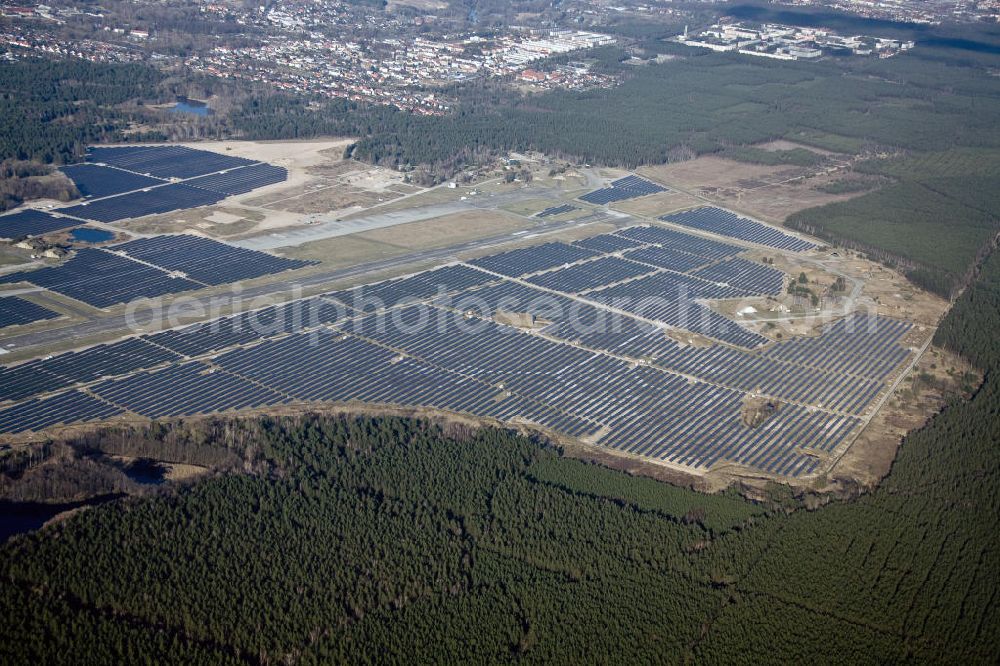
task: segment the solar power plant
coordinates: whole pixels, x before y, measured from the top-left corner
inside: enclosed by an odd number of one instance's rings
[[[791,478],[811,474],[854,435],[913,350],[907,344],[912,325],[886,317],[855,315],[825,327],[818,336],[774,343],[692,300],[768,294],[782,289],[782,272],[735,256],[741,248],[659,227],[635,227],[572,244],[550,243],[476,259],[473,266],[457,264],[398,278],[0,369],[0,401],[20,401],[0,409],[0,432],[20,432],[130,412],[152,419],[312,401],[379,404],[440,409],[503,421],[515,419],[623,452],[701,470],[732,464]],[[168,280],[166,270],[190,272],[213,280],[231,247],[193,237],[175,236],[134,241],[115,247],[162,270],[101,250],[80,253],[145,268]],[[757,427],[746,426],[741,409],[750,394],[775,401],[777,410]],[[493,319],[498,312],[533,314],[540,327],[528,332]],[[719,342],[686,345],[667,334],[667,328],[687,329]],[[132,277],[111,281],[132,288]],[[528,276],[519,282],[494,275]]]
[[[542,271],[569,264],[601,254],[592,250],[557,242],[550,242],[543,244],[483,257],[469,261],[468,263],[486,270],[513,277]]]
[[[185,184],[229,196],[246,193],[255,189],[287,180],[288,173],[285,168],[262,163],[237,168],[221,173],[204,176],[188,180]]]
[[[708,263],[708,259],[690,253],[659,246],[650,246],[624,252],[622,256],[630,260],[658,267],[677,272],[686,272],[700,267]]]
[[[784,282],[784,273],[780,270],[741,258],[733,258],[705,267],[689,274],[693,276],[712,281],[739,287],[753,294],[766,295],[776,295],[781,293]]]
[[[436,296],[496,281],[499,279],[488,273],[463,265],[451,265],[413,275],[326,294],[325,297],[335,300],[359,312],[371,312],[395,306],[403,302],[426,299]]]
[[[622,236],[611,234],[603,234],[575,241],[572,244],[578,247],[604,253],[611,253],[641,246],[641,242],[631,240]]]
[[[526,280],[541,287],[572,293],[578,293],[632,279],[653,272],[655,268],[611,256],[576,264],[569,267],[539,274]]]
[[[133,191],[165,184],[164,180],[109,167],[92,164],[77,164],[60,167],[62,172],[73,181],[81,195],[90,198],[99,198]]]
[[[89,148],[86,161],[93,163],[100,163],[126,170],[159,178],[170,178],[185,179],[249,165],[257,163],[253,160],[179,146],[128,146],[124,147],[105,147]]]
[[[185,278],[173,277],[160,270],[99,249],[85,248],[76,251],[75,255],[62,265],[54,267],[8,274],[0,277],[0,284],[24,281],[43,287],[99,308],[130,301],[137,298],[154,297],[199,288],[204,286]]]
[[[655,193],[667,191],[666,188],[634,175],[630,175],[612,182],[609,187],[599,189],[579,197],[579,199],[589,203],[601,205],[617,201],[640,197]]]
[[[193,362],[183,365],[175,365],[162,370],[140,373],[118,380],[111,380],[97,384],[90,389],[94,394],[127,410],[149,418],[156,418],[168,416],[189,416],[233,409],[242,409],[281,404],[290,401],[287,397],[272,390],[199,362]]]
[[[674,250],[685,252],[709,259],[716,260],[734,256],[742,252],[743,248],[729,244],[704,238],[658,226],[637,226],[619,230],[618,234],[624,237],[644,243],[658,245]]]
[[[815,248],[814,244],[785,233],[761,223],[725,210],[713,207],[702,207],[664,216],[659,219],[682,225],[787,251],[800,252]]]
[[[113,246],[114,251],[126,253],[130,257],[158,266],[169,272],[182,272],[190,278],[208,285],[219,285],[305,267],[318,262],[287,259],[257,251],[240,248],[205,238],[181,234],[148,237]]]
[[[222,194],[194,187],[181,183],[176,183],[153,188],[147,191],[139,191],[106,198],[66,208],[60,209],[61,213],[89,220],[110,223],[129,218],[134,218],[214,204],[226,197]]]
[[[21,325],[57,318],[60,314],[21,298],[14,296],[0,297],[0,328],[17,325]]]
[[[109,418],[123,413],[122,409],[79,391],[71,391],[47,398],[31,400],[0,411],[0,432],[15,433],[39,430],[61,424],[69,424]]]
[[[27,236],[35,236],[53,232],[82,224],[79,220],[56,216],[40,211],[30,209],[0,216],[0,238],[11,239]]]
[[[536,214],[535,217],[542,218],[557,215],[579,209],[578,207],[570,204],[564,204],[556,206],[550,207],[543,210]]]

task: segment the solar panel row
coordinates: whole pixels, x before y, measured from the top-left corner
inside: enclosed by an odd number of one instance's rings
[[[534,217],[543,218],[553,216],[576,210],[578,210],[578,207],[570,204],[561,204],[563,205],[554,206],[547,208],[537,213]]]
[[[579,197],[579,199],[593,204],[601,205],[617,201],[640,197],[666,191],[666,188],[636,176],[631,175],[612,182],[609,187],[599,189]]]
[[[798,252],[805,251],[816,247],[814,244],[778,230],[774,228],[725,210],[713,207],[701,207],[690,210],[663,216],[660,219],[682,225],[779,249]]]
[[[48,320],[59,317],[58,313],[16,296],[0,297],[0,328],[17,325],[22,325],[44,320]]]

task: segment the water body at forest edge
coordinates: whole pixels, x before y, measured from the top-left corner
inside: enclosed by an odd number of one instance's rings
[[[184,113],[202,116],[208,116],[214,113],[205,102],[194,100],[184,97],[178,97],[175,105],[169,110],[174,113]]]

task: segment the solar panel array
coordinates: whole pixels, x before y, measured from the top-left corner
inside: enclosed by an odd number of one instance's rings
[[[618,232],[621,236],[644,243],[659,245],[708,259],[721,259],[739,254],[744,249],[737,246],[676,231],[659,226],[638,226],[626,228]]]
[[[814,244],[753,220],[719,208],[711,207],[701,207],[690,210],[663,216],[659,219],[682,225],[783,250],[799,252],[815,248]]]
[[[226,197],[222,194],[190,186],[183,183],[176,183],[150,189],[92,201],[87,203],[60,209],[61,213],[84,219],[107,223],[116,222],[125,219],[165,213],[178,210],[213,204]]]
[[[737,257],[720,262],[692,272],[692,276],[740,288],[752,294],[765,295],[776,295],[781,293],[784,282],[784,275],[782,271],[762,264]]]
[[[149,418],[158,418],[166,416],[188,416],[215,412],[281,404],[290,401],[287,397],[267,388],[199,362],[193,362],[183,365],[175,365],[162,370],[140,373],[117,380],[111,380],[100,383],[90,389],[97,396],[121,406],[130,411]]]
[[[180,146],[125,146],[123,147],[95,147],[88,150],[87,161],[93,163],[101,163],[140,174],[146,174],[158,178],[171,178],[184,179],[254,164],[254,160],[231,156]]]
[[[473,265],[500,274],[510,276],[520,276],[554,268],[599,255],[600,253],[580,247],[557,242],[543,244],[479,258],[467,262]]]
[[[204,286],[187,279],[172,276],[160,270],[99,249],[83,248],[77,250],[74,256],[60,266],[0,275],[0,283],[27,282],[43,287],[99,308],[146,297],[150,298],[198,288]]]
[[[283,258],[257,251],[240,248],[202,237],[181,234],[143,238],[112,246],[112,250],[125,253],[130,257],[152,264],[171,272],[178,271],[197,281],[207,285],[219,285],[300,268],[315,264],[316,262]]]
[[[60,317],[58,313],[26,300],[15,296],[0,297],[0,328],[17,325],[22,325]]]
[[[765,339],[691,300],[780,291],[782,273],[739,257],[737,247],[657,227],[635,227],[569,244],[549,243],[377,283],[6,368],[0,368],[0,401],[20,401],[0,409],[0,432],[17,432],[129,413],[156,419],[300,402],[355,402],[441,409],[504,421],[519,420],[620,451],[700,470],[732,465],[789,477],[813,474],[857,431],[897,370],[910,358],[909,324],[882,317],[853,316],[826,327],[818,336],[764,345]],[[171,237],[130,242],[117,247],[166,269],[197,273],[225,264],[199,238]],[[776,401],[776,412],[755,428],[745,424],[741,410],[750,393]],[[540,327],[528,333],[493,319],[497,312],[532,313]],[[666,334],[663,324],[698,332],[729,344],[685,344]]]
[[[246,193],[255,189],[287,180],[288,173],[285,168],[262,163],[233,169],[222,173],[204,176],[188,180],[184,184],[229,196]]]
[[[612,182],[609,187],[599,189],[578,197],[581,201],[601,205],[617,201],[640,197],[656,193],[667,191],[664,187],[634,175],[630,175]]]
[[[373,312],[381,309],[393,307],[407,301],[421,300],[463,289],[496,281],[498,278],[488,273],[463,265],[453,265],[422,272],[416,275],[397,278],[350,289],[327,293],[326,297],[360,312]]]
[[[36,236],[69,228],[81,224],[78,220],[60,217],[38,210],[30,209],[0,216],[0,238],[11,239],[27,236]]]
[[[109,418],[123,413],[122,409],[80,391],[71,391],[43,399],[34,399],[0,411],[0,432],[13,433],[42,430],[53,426]]]
[[[611,253],[641,246],[642,242],[631,240],[623,236],[607,233],[609,234],[602,234],[575,241],[572,244],[579,247],[603,253]]]
[[[639,262],[677,272],[686,272],[701,267],[710,261],[704,257],[666,247],[656,246],[650,246],[623,253],[623,256],[633,261]]]
[[[578,207],[570,204],[561,204],[561,205],[549,207],[537,213],[534,217],[543,218],[553,216],[580,209]]]
[[[252,250],[239,248],[209,239],[187,235],[171,235],[144,238],[105,248],[81,248],[67,261],[59,266],[0,275],[0,283],[29,282],[100,308],[131,301],[138,298],[149,298],[201,288],[207,285],[218,285],[304,267],[317,262],[287,259]],[[187,277],[180,277],[176,272],[184,273]]]
[[[611,256],[576,264],[569,267],[547,272],[528,278],[528,281],[539,286],[570,293],[580,293],[649,274],[655,269],[648,266]]]
[[[73,181],[81,195],[92,198],[99,198],[133,191],[156,186],[162,185],[167,181],[111,167],[92,164],[76,164],[60,167],[60,170]]]

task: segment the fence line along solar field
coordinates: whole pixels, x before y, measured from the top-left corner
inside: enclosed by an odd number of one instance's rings
[[[816,337],[774,341],[709,308],[707,301],[777,294],[789,278],[779,270],[744,257],[745,247],[657,226],[638,225],[568,243],[546,242],[308,299],[4,368],[0,424],[8,434],[109,417],[168,418],[301,403],[373,404],[449,411],[539,427],[558,435],[697,474],[720,468],[784,478],[806,478],[823,472],[854,438],[927,336],[908,323],[883,316],[855,314],[828,325]],[[140,239],[95,252],[105,258],[211,285],[241,279],[253,265],[266,271],[292,267],[268,254],[261,264],[242,259],[246,250],[184,235]],[[682,342],[669,332],[698,333],[704,342],[694,345]],[[766,405],[764,418],[748,418],[749,406]],[[145,284],[132,279],[127,289],[134,292]]]

